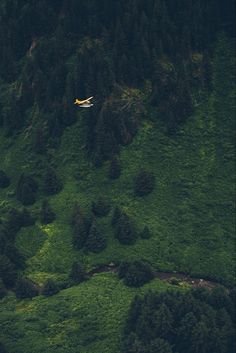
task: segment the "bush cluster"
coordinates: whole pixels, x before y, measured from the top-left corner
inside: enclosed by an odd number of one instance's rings
[[[150,281],[154,278],[154,273],[150,265],[141,261],[135,261],[130,263],[128,262],[123,262],[120,264],[118,272],[119,278],[122,278],[127,286],[134,287],[139,287]]]

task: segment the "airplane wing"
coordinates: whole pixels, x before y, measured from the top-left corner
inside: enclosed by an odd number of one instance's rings
[[[81,105],[82,104],[86,103],[90,103],[90,100],[94,97],[92,96],[84,100],[82,100],[76,99],[74,103],[75,104]]]

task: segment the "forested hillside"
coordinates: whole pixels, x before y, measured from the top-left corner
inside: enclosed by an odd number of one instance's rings
[[[173,1],[169,0],[77,0],[2,0],[0,6],[0,316],[0,353],[119,353],[226,353],[233,353],[234,347],[235,249],[235,55],[234,1],[198,0]],[[92,108],[83,109],[73,104],[76,98],[82,99],[94,96]],[[177,329],[179,319],[182,327]]]

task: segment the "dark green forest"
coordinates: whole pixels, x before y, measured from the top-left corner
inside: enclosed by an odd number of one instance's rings
[[[116,1],[108,0],[2,0],[0,6],[0,353],[233,353],[235,349],[235,80],[235,5],[234,0],[125,0]],[[75,98],[84,99],[93,95],[93,106],[84,110],[74,104]]]

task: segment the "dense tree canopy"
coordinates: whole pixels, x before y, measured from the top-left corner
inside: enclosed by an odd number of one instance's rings
[[[38,1],[14,1],[4,0],[0,7],[0,44],[1,48],[0,67],[0,76],[3,83],[0,93],[0,105],[2,112],[0,122],[9,135],[25,127],[28,138],[30,135],[35,152],[42,153],[47,149],[49,136],[54,137],[60,136],[64,128],[75,121],[76,111],[73,106],[73,100],[76,96],[83,97],[90,95],[97,97],[96,109],[88,113],[88,149],[94,156],[95,162],[99,164],[102,160],[112,158],[119,148],[120,143],[129,143],[137,128],[137,113],[123,96],[122,110],[118,111],[113,93],[117,94],[117,84],[131,94],[134,87],[139,87],[158,109],[160,118],[164,120],[170,133],[174,133],[192,112],[192,94],[200,89],[205,89],[209,83],[210,76],[205,73],[211,54],[211,45],[220,29],[231,35],[234,33],[233,22],[234,4],[233,0],[229,0],[225,2],[208,0],[174,2],[170,0],[132,0],[115,2],[90,0],[80,2],[80,6],[74,1]],[[149,82],[149,94],[144,89],[145,83]]]
[[[167,292],[160,294],[150,292],[142,298],[136,297],[131,304],[128,317],[126,324],[124,338],[124,353],[139,351],[147,353],[158,353],[156,352],[171,353],[179,352],[204,353],[216,352],[223,353],[233,353],[235,350],[235,318],[234,313],[235,303],[225,289],[217,288],[211,292],[205,289],[199,289],[184,293],[176,292]],[[221,298],[220,301],[213,298]]]

